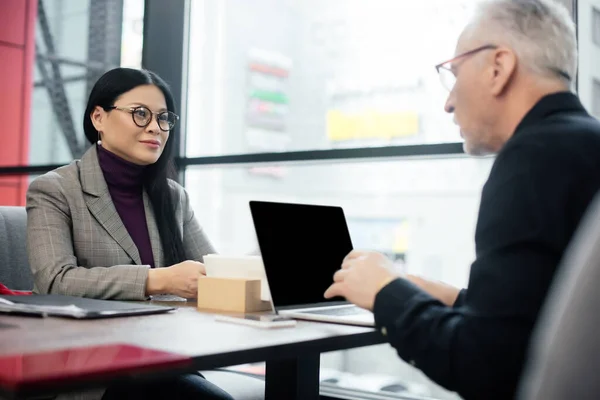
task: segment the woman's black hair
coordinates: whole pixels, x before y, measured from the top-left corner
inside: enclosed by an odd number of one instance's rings
[[[178,127],[174,127],[171,131],[162,153],[158,160],[145,168],[143,185],[151,201],[159,232],[167,267],[185,260],[185,253],[183,245],[182,234],[177,228],[174,201],[167,178],[175,178],[175,171],[172,158],[173,148]],[[156,74],[150,71],[127,68],[115,68],[102,75],[91,90],[84,116],[83,125],[85,135],[89,142],[93,144],[99,139],[98,132],[93,125],[91,115],[98,105],[107,111],[121,95],[141,85],[154,85],[160,89],[164,96],[168,110],[176,113],[173,96],[167,83]]]

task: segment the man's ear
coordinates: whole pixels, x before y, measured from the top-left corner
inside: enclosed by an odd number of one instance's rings
[[[90,114],[90,118],[95,129],[99,132],[104,131],[103,127],[106,119],[107,114],[102,107],[98,106],[96,106],[92,112]]]
[[[494,51],[492,62],[492,79],[491,84],[492,94],[496,95],[496,96],[501,94],[505,91],[516,72],[517,64],[517,58],[514,52],[507,48],[500,47]]]

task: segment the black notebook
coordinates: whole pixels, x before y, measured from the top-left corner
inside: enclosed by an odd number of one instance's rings
[[[53,316],[80,319],[87,319],[153,314],[164,313],[175,309],[173,307],[141,303],[92,299],[73,296],[53,295],[27,295],[23,296],[15,295],[0,295],[0,313],[4,313],[20,315],[44,316]]]

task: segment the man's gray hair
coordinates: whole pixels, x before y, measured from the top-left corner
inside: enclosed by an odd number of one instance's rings
[[[481,29],[477,30],[480,36],[492,41],[491,44],[508,46],[515,52],[521,64],[530,71],[541,76],[561,78],[561,71],[570,78],[569,86],[573,85],[577,70],[577,57],[576,28],[568,10],[564,5],[552,0],[488,0],[479,4],[474,23]],[[567,81],[566,76],[562,78]]]

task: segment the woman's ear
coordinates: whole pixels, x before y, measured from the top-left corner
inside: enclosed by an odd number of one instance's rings
[[[96,106],[92,112],[90,114],[90,118],[94,127],[96,131],[100,132],[104,130],[103,127],[106,119],[106,115],[107,115],[103,108],[99,106]]]

